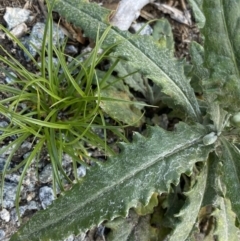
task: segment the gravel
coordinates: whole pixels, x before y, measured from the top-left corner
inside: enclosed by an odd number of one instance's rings
[[[20,24],[25,22],[28,21],[31,13],[31,11],[26,9],[19,8],[15,8],[7,7],[6,10],[6,12],[3,17],[7,24],[9,30],[13,29],[15,27]]]
[[[39,193],[39,197],[41,204],[44,210],[45,208],[46,210],[47,206],[51,205],[54,200],[54,194],[53,189],[47,186],[43,186],[42,188],[41,186]]]

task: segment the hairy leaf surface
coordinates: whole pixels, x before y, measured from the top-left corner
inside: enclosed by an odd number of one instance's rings
[[[141,241],[151,240],[156,237],[156,233],[154,228],[150,226],[150,221],[151,215],[139,216],[131,209],[130,208],[129,214],[127,218],[117,218],[106,225],[107,227],[112,229],[112,232],[107,236],[107,240],[110,241],[132,241],[136,240]]]
[[[225,186],[221,179],[221,175],[225,175],[224,173],[220,174],[223,168],[224,169],[222,164],[220,163],[219,159],[215,154],[211,154],[207,164],[208,164],[207,186],[204,198],[203,206],[211,207],[214,211],[210,214],[216,219],[216,225],[212,229],[212,234],[220,241],[224,241],[239,240],[239,231],[235,224],[236,215],[234,213],[231,208],[231,204],[228,198],[224,197],[225,195]]]
[[[226,241],[239,240],[240,238],[240,234],[239,229],[235,226],[236,216],[234,212],[232,211],[231,206],[229,199],[225,198],[223,198],[219,196],[219,201],[218,199],[219,207],[213,212],[213,216],[216,218],[217,224],[217,226],[215,231],[214,234],[218,236],[218,240],[221,241]]]
[[[240,175],[239,177],[240,169],[240,153],[238,149],[232,144],[223,138],[221,138],[223,144],[222,149],[223,174],[223,181],[226,186],[226,196],[230,199],[232,206],[233,211],[236,213],[238,220],[240,220],[240,200],[239,196],[240,184]]]
[[[197,180],[197,182],[191,190],[187,194],[186,192],[187,199],[185,205],[177,216],[178,217],[179,217],[181,221],[176,227],[172,234],[170,236],[169,241],[174,241],[176,240],[181,241],[185,241],[189,237],[197,219],[202,203],[206,187],[207,174],[207,170],[206,165],[204,169],[201,173]]]
[[[206,19],[206,24],[203,32],[205,37],[204,47],[205,49],[205,66],[210,70],[210,80],[207,80],[204,84],[209,93],[213,92],[217,94],[221,105],[226,108],[232,111],[238,111],[240,108],[240,47],[239,43],[240,41],[240,2],[235,0],[210,0],[208,1],[203,1],[203,9]]]
[[[205,22],[206,20],[204,15],[201,10],[201,5],[200,1],[192,0],[187,0],[192,9],[194,17],[195,17],[196,24],[197,24],[199,28],[203,28],[205,24]]]
[[[177,124],[177,130],[173,132],[168,132],[158,127],[153,127],[149,128],[149,135],[144,137],[135,132],[133,144],[122,144],[122,150],[120,155],[109,159],[106,163],[96,165],[89,170],[86,177],[64,196],[56,200],[52,206],[46,210],[41,211],[34,216],[30,222],[23,226],[21,230],[12,237],[11,241],[44,240],[58,241],[73,233],[76,234],[83,232],[95,225],[97,225],[104,220],[110,220],[119,216],[126,216],[130,207],[136,207],[139,202],[146,206],[154,192],[162,193],[168,192],[171,184],[178,184],[181,173],[191,174],[193,165],[197,162],[202,162],[206,160],[209,153],[213,147],[202,145],[202,138],[206,133],[202,126],[198,125],[191,127],[183,123]]]
[[[161,86],[164,93],[173,98],[174,104],[182,107],[193,120],[200,120],[200,114],[199,107],[194,92],[191,87],[183,72],[183,66],[173,58],[170,52],[166,47],[164,48],[155,42],[151,36],[145,36],[133,35],[126,31],[122,31],[117,28],[112,27],[109,32],[104,42],[106,46],[110,46],[117,44],[115,48],[114,56],[126,59],[135,69],[140,71],[145,77],[153,80],[157,84]],[[86,35],[94,39],[97,37],[97,31],[101,34],[106,30],[109,24],[110,11],[100,7],[96,4],[90,4],[83,0],[56,0],[53,8],[69,21],[73,22],[77,26],[81,27]]]

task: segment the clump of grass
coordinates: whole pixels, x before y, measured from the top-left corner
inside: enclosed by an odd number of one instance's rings
[[[86,59],[83,61],[83,55],[72,59],[71,63],[67,62],[67,57],[64,53],[64,47],[57,47],[53,45],[51,37],[53,26],[52,15],[49,13],[48,17],[41,51],[39,52],[41,61],[40,66],[37,62],[19,40],[10,34],[4,27],[0,27],[7,35],[11,37],[31,60],[33,64],[38,70],[34,73],[28,70],[16,59],[2,48],[7,57],[0,56],[0,61],[12,71],[0,68],[9,77],[14,80],[14,84],[0,84],[1,91],[8,93],[8,98],[0,100],[0,111],[9,121],[9,125],[5,128],[0,128],[1,133],[0,140],[1,143],[9,138],[15,137],[13,141],[0,150],[0,154],[11,150],[1,175],[2,196],[4,179],[6,175],[22,167],[22,171],[17,190],[16,199],[16,207],[18,208],[21,186],[27,170],[33,161],[40,162],[40,155],[43,149],[47,149],[52,166],[53,174],[53,184],[56,189],[57,186],[64,191],[63,178],[72,184],[73,180],[65,172],[62,166],[62,156],[64,152],[72,157],[72,161],[74,179],[78,179],[77,172],[77,163],[84,164],[82,160],[84,157],[88,158],[88,150],[84,144],[86,143],[99,148],[106,154],[113,154],[112,149],[106,144],[107,132],[108,129],[115,133],[118,137],[124,139],[124,135],[119,130],[119,126],[110,126],[105,121],[104,114],[99,106],[102,99],[99,94],[107,79],[111,74],[118,61],[117,59],[108,70],[105,75],[98,80],[96,68],[109,54],[114,46],[105,50],[99,55],[99,51],[106,36],[108,31],[105,32],[102,36],[97,38],[95,47]],[[26,140],[31,140],[32,148],[30,155],[13,168],[10,169],[11,160],[16,152]],[[92,129],[97,128],[103,129],[104,139],[98,136]],[[55,55],[59,62],[54,66],[53,59]],[[14,72],[16,76],[12,76],[11,72]],[[111,100],[104,97],[104,100]]]

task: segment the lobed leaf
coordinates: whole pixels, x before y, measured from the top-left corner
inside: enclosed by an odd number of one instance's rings
[[[195,17],[195,21],[197,25],[199,28],[203,28],[205,24],[205,22],[206,20],[204,15],[202,11],[201,10],[202,1],[196,0],[187,0],[189,4],[192,9],[194,17]]]
[[[229,143],[226,139],[222,137],[221,140],[223,145],[222,146],[222,157],[221,157],[223,165],[222,169],[223,171],[223,179],[222,177],[223,182],[226,186],[226,197],[230,199],[232,206],[233,211],[235,212],[239,221],[240,221],[240,201],[239,197],[240,183],[240,179],[239,175],[240,171],[240,152],[233,144]]]
[[[150,221],[151,215],[139,216],[133,211],[135,210],[129,209],[129,214],[127,218],[117,218],[114,220],[110,222],[108,222],[106,226],[112,230],[108,236],[107,235],[107,240],[110,241],[128,241],[132,240],[132,241],[136,240],[141,241],[151,240],[156,237],[156,233],[154,229],[150,224]]]
[[[218,133],[222,133],[220,132],[224,129],[226,118],[227,120],[227,111],[226,111],[221,107],[217,101],[214,101],[214,95],[209,94],[207,98],[208,106],[208,112],[212,121],[213,121],[215,131]]]
[[[135,132],[133,143],[129,144],[122,144],[120,155],[109,159],[108,161],[102,164],[97,164],[91,168],[85,178],[84,178],[62,197],[56,200],[52,206],[45,210],[39,212],[26,224],[20,230],[20,231],[12,236],[11,241],[60,240],[73,233],[77,234],[85,231],[105,220],[111,220],[116,217],[121,216],[126,216],[130,207],[136,207],[140,201],[143,205],[147,205],[153,193],[156,192],[161,193],[168,192],[172,183],[176,185],[179,183],[180,176],[183,172],[190,176],[193,167],[196,162],[204,162],[207,158],[213,146],[203,146],[202,139],[206,132],[202,126],[198,125],[191,127],[183,123],[179,123],[175,132],[169,132],[157,127],[150,127],[148,136],[144,137]]]
[[[169,96],[174,99],[174,106],[179,105],[184,109],[191,119],[200,121],[200,111],[194,92],[191,87],[183,72],[183,66],[172,57],[171,51],[166,48],[163,48],[154,41],[152,37],[146,36],[133,35],[126,31],[122,31],[117,28],[112,27],[109,32],[104,42],[106,46],[109,46],[117,44],[115,48],[114,56],[128,60],[131,65],[137,70],[141,72],[145,77],[150,79],[154,82],[162,87],[162,91]],[[52,0],[49,2],[54,2],[54,9],[69,21],[73,22],[77,26],[82,28],[85,34],[95,40],[98,30],[101,35],[109,25],[110,11],[100,7],[96,4],[88,3],[84,0]]]
[[[220,197],[219,198],[219,208],[215,210],[212,214],[215,217],[217,222],[216,229],[214,233],[215,236],[218,236],[218,240],[221,241],[226,241],[239,240],[240,238],[240,233],[239,229],[235,226],[236,216],[234,212],[232,211],[231,207],[231,203],[228,199]]]
[[[218,95],[218,98],[220,105],[232,111],[238,111],[240,108],[240,55],[240,47],[239,43],[240,39],[240,2],[233,0],[209,0],[207,1],[203,1],[203,9],[206,19],[206,24],[203,31],[205,38],[204,46],[205,52],[205,66],[209,69],[210,75],[210,80],[205,81],[204,83],[207,93],[213,92]]]
[[[224,241],[239,240],[240,236],[239,235],[239,229],[235,225],[236,218],[236,214],[232,211],[231,204],[228,198],[225,197],[225,187],[224,183],[221,179],[221,175],[226,175],[223,173],[219,173],[224,169],[225,169],[223,165],[219,162],[219,158],[215,154],[211,154],[208,163],[207,186],[204,198],[203,207],[210,207],[214,210],[211,214],[216,220],[216,224],[211,233],[220,241]]]
[[[189,237],[197,219],[202,203],[204,196],[206,187],[207,173],[207,168],[206,165],[198,178],[197,177],[197,182],[191,190],[187,193],[186,194],[187,197],[186,202],[180,212],[177,216],[178,217],[179,217],[181,221],[176,227],[173,232],[170,236],[169,241],[173,241],[177,240],[180,241],[185,241]]]

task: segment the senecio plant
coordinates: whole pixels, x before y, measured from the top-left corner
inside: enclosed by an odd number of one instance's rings
[[[240,181],[239,177],[240,169],[239,131],[240,123],[240,49],[239,41],[240,31],[239,24],[240,2],[231,0],[189,0],[195,17],[204,37],[203,45],[192,42],[190,47],[191,65],[186,66],[185,62],[174,59],[172,50],[167,45],[150,37],[131,34],[112,27],[103,42],[105,49],[117,43],[111,55],[112,58],[124,59],[133,68],[155,84],[161,87],[163,100],[183,120],[175,126],[174,131],[167,131],[158,126],[148,127],[148,132],[143,136],[136,132],[131,144],[120,144],[121,152],[103,163],[98,163],[87,171],[87,175],[48,208],[39,212],[16,233],[12,236],[11,241],[42,240],[62,240],[72,233],[76,235],[104,222],[109,229],[108,240],[169,240],[174,241],[197,240],[201,237],[205,240],[239,240],[240,202]],[[69,21],[82,28],[87,36],[95,40],[98,32],[102,35],[108,27],[108,23],[111,12],[85,0],[56,0],[53,9]],[[39,81],[39,91],[45,90],[46,81]],[[44,120],[54,118],[56,114],[50,112],[49,116],[43,116]],[[76,83],[75,87],[81,95],[81,86]],[[36,114],[41,115],[38,111],[40,107],[36,105]],[[56,105],[65,102],[60,98]],[[58,127],[59,131],[64,123],[59,123]],[[40,132],[34,131],[34,135],[39,136]],[[196,91],[201,98],[196,98]],[[56,93],[50,97],[56,98]],[[71,77],[68,81],[75,81]]]

